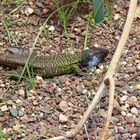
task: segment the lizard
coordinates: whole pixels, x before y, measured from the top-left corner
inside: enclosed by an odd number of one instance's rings
[[[65,74],[75,73],[79,75],[84,75],[84,73],[80,72],[80,68],[85,67],[94,67],[96,66],[104,60],[107,56],[109,52],[108,49],[102,48],[97,48],[93,47],[88,49],[87,49],[80,52],[76,52],[72,53],[68,52],[63,53],[59,53],[55,55],[48,56],[42,55],[37,55],[34,51],[32,54],[28,62],[28,66],[33,68],[35,74],[44,77],[51,77],[60,75]],[[29,49],[14,48],[10,48],[7,53],[0,53],[0,65],[5,65],[9,67],[22,67],[24,66],[29,55]]]

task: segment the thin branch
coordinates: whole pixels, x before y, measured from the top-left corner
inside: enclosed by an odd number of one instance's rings
[[[88,129],[87,131],[87,127],[84,123],[84,127],[87,138],[87,140],[91,140],[89,138]]]
[[[56,137],[47,139],[48,140],[63,140],[67,138],[64,136],[60,136]]]
[[[106,121],[105,126],[103,130],[103,132],[101,136],[101,139],[99,140],[106,140],[108,135],[108,128],[111,120],[113,108],[114,96],[115,87],[115,83],[113,77],[108,77],[107,81],[108,79],[109,81],[109,107]]]

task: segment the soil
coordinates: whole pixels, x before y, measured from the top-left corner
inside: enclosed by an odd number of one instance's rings
[[[41,140],[64,134],[74,128],[81,118],[94,96],[102,80],[117,46],[125,23],[129,6],[129,2],[119,0],[112,3],[112,19],[108,20],[104,23],[89,27],[88,40],[88,47],[98,47],[107,48],[110,52],[107,58],[92,74],[92,79],[88,80],[83,77],[79,77],[73,74],[69,75],[58,76],[50,79],[45,79],[38,76],[35,77],[36,89],[32,89],[31,86],[27,80],[23,80],[19,85],[18,89],[15,89],[17,81],[3,76],[6,73],[11,69],[7,67],[0,66],[0,123],[4,137],[4,139],[13,140],[23,139],[36,140]],[[140,18],[135,18],[127,43],[120,60],[114,77],[116,86],[115,93],[114,107],[113,114],[109,130],[108,140],[131,140],[140,139],[140,68]],[[55,8],[53,3],[49,1],[40,1],[30,0],[22,5],[18,10],[10,15],[8,13],[14,10],[18,5],[2,2],[0,16],[0,52],[5,52],[9,47],[31,48],[41,25],[42,25]],[[47,24],[49,31],[47,39],[45,37],[44,32],[40,35],[34,50],[35,51],[40,54],[54,54],[68,49],[71,41],[73,46],[74,51],[79,51],[83,49],[84,40],[87,21],[87,15],[91,9],[91,6],[82,4],[68,22],[67,27],[70,37],[70,43],[66,37],[65,37],[63,25],[56,14],[49,20]],[[75,139],[78,140],[98,140],[105,122],[108,108],[108,93],[105,93],[100,102],[92,113],[84,126]],[[2,20],[7,17],[8,28],[9,30],[16,40],[9,42],[6,30],[3,25]]]

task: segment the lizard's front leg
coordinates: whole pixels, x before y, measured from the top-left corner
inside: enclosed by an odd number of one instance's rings
[[[5,73],[5,77],[10,78],[15,80],[19,79],[20,76],[22,72],[23,68],[24,67],[18,66],[17,69],[13,70],[11,70]],[[23,76],[22,78],[24,78]]]
[[[77,64],[73,64],[72,67],[72,69],[76,75],[85,77],[87,80],[91,80],[92,78],[90,74],[86,72],[82,72],[80,68]]]

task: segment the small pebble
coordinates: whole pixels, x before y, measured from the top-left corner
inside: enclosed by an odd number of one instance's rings
[[[59,105],[61,111],[66,112],[68,110],[68,106],[66,101],[61,101]]]
[[[126,114],[126,112],[122,111],[121,112],[122,116],[125,116]]]
[[[38,105],[38,103],[35,99],[35,101],[33,101],[33,105]]]
[[[113,116],[112,119],[112,123],[115,124],[120,121],[119,120],[118,118]]]
[[[18,130],[22,127],[21,126],[20,124],[15,124],[17,125],[13,126],[13,130],[17,131]]]
[[[62,123],[64,123],[68,121],[68,119],[65,115],[61,114],[59,116],[59,121]]]
[[[120,126],[118,129],[120,133],[125,133],[126,132],[124,128],[125,127]]]
[[[21,136],[24,137],[27,135],[24,133],[22,133]]]
[[[137,84],[136,87],[137,90],[140,90],[140,84]]]
[[[41,113],[38,115],[42,118],[44,115],[45,114]]]
[[[120,100],[123,102],[127,100],[128,96],[122,96]]]
[[[18,90],[18,93],[19,95],[24,97],[25,95],[25,91],[23,89],[19,89],[21,90]]]
[[[137,67],[138,70],[140,70],[140,64],[138,64]]]
[[[18,104],[23,102],[19,99],[15,99],[17,100],[15,102]]]
[[[137,134],[132,134],[131,138],[134,139],[135,139],[136,135]]]
[[[121,106],[121,110],[123,111],[127,111],[127,107],[125,106]]]
[[[137,133],[138,128],[133,126],[129,126],[131,127],[128,127],[128,132],[132,134]]]
[[[85,89],[81,92],[84,94],[85,94],[89,91],[86,89]]]
[[[132,97],[128,98],[128,104],[131,106],[135,106],[138,102],[137,98],[134,96],[130,96]]]
[[[5,44],[1,42],[0,41],[0,46],[3,46]]]
[[[132,107],[131,109],[131,113],[134,115],[138,116],[138,111],[136,107]]]
[[[100,74],[101,72],[101,70],[100,69],[96,69],[96,74]]]
[[[5,134],[7,133],[7,128],[3,128],[2,133]],[[3,140],[2,138],[1,140]]]
[[[37,81],[43,82],[43,78],[41,76],[37,76],[35,77]]]
[[[17,108],[14,108],[10,109],[10,112],[13,117],[17,117],[18,115],[18,109]]]
[[[81,93],[82,93],[82,92],[84,89],[84,85],[82,84],[80,84],[76,86],[76,92]]]
[[[131,116],[126,116],[125,119],[126,120],[128,124],[130,124],[134,123],[134,118]]]
[[[5,84],[0,84],[0,87],[3,88],[5,87]]]
[[[97,48],[100,46],[96,43],[95,42],[94,47],[98,47]]]
[[[98,67],[102,70],[104,69],[104,66],[102,64]]]
[[[24,111],[20,110],[19,109],[18,116],[20,117],[24,116]]]
[[[53,26],[51,26],[47,29],[50,31],[54,31],[55,29],[55,27]]]
[[[117,20],[121,18],[120,14],[116,13],[118,14],[115,14],[114,19],[115,20]]]
[[[25,14],[26,16],[30,16],[34,11],[32,8],[28,7],[26,7],[25,10]]]
[[[9,110],[7,106],[6,105],[2,105],[4,106],[0,106],[2,107],[0,108],[2,112],[4,112]]]

